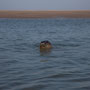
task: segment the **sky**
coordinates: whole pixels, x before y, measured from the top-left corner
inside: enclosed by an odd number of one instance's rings
[[[90,10],[90,0],[0,0],[0,10]]]

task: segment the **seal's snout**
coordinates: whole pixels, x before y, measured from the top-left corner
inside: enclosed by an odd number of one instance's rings
[[[42,41],[40,44],[40,50],[48,50],[52,48],[52,46],[50,42],[48,41]]]

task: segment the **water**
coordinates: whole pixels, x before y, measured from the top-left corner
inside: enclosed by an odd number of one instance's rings
[[[66,18],[57,18],[55,19],[0,19],[0,90],[90,90],[90,19],[76,19],[74,18],[70,19]],[[48,40],[52,43],[53,47],[53,48],[50,52],[44,53],[40,52],[39,47],[39,43],[44,40]]]

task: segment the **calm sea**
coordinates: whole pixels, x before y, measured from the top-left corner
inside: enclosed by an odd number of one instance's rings
[[[48,19],[50,18],[46,19],[0,19],[0,90],[90,90],[90,19],[86,19],[64,18]],[[40,42],[44,40],[48,40],[52,43],[53,47],[51,51],[49,52],[40,52],[39,47]]]

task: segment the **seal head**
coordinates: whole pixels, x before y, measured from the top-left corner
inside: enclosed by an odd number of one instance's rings
[[[48,50],[52,48],[52,46],[50,42],[46,40],[47,41],[42,41],[40,44],[40,50]]]

